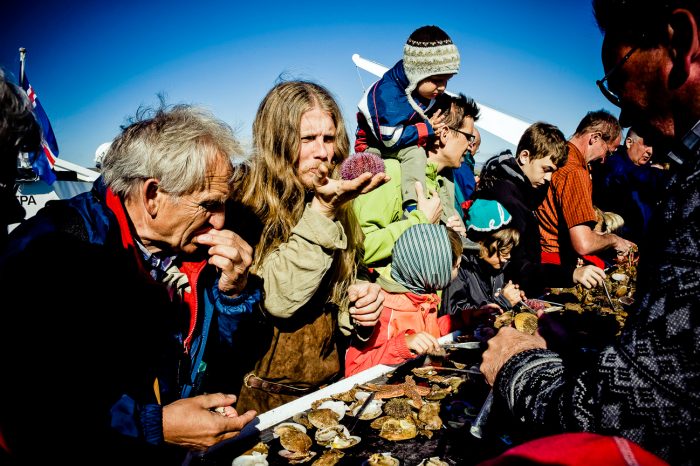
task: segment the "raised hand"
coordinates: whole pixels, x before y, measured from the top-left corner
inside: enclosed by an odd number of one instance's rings
[[[196,238],[197,243],[210,246],[208,252],[210,256],[208,262],[220,271],[219,284],[219,290],[226,295],[233,296],[241,292],[247,284],[248,272],[253,260],[253,248],[237,234],[229,230],[212,230]]]
[[[311,207],[329,218],[334,219],[337,211],[341,206],[359,196],[375,189],[389,180],[391,178],[385,173],[380,173],[373,175],[369,172],[363,174],[352,180],[336,180],[329,177],[329,170],[327,164],[321,164],[314,179],[315,191],[315,195],[311,203]]]
[[[431,197],[427,198],[425,195],[422,183],[416,181],[415,186],[417,198],[417,204],[416,208],[424,213],[428,219],[430,223],[434,224],[438,223],[442,214],[442,207],[440,199],[437,192],[433,189],[430,193]]]

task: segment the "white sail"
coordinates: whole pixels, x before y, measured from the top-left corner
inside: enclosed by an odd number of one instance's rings
[[[479,121],[475,124],[480,130],[484,130],[516,146],[525,130],[531,124],[520,119],[494,109],[482,103],[478,102],[481,111]],[[352,54],[352,60],[356,66],[377,76],[380,77],[389,69],[387,67],[378,63],[363,58],[358,54]],[[447,94],[455,95],[448,91]]]

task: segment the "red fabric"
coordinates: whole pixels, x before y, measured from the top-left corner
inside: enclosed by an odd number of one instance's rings
[[[534,440],[515,447],[497,457],[479,464],[479,466],[534,465],[588,466],[593,465],[622,466],[661,466],[669,464],[632,442],[623,438],[589,433],[566,433]]]
[[[541,251],[541,260],[543,264],[552,264],[561,265],[561,261],[559,253],[555,252],[549,252]],[[583,260],[602,269],[606,268],[603,260],[597,256],[593,255],[584,255]]]
[[[415,126],[417,130],[418,134],[418,138],[417,145],[421,147],[425,147],[427,143],[429,134],[427,126],[425,123],[416,123]]]

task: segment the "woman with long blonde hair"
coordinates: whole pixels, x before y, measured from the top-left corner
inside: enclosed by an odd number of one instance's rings
[[[341,359],[338,354],[337,328],[349,336],[355,327],[374,326],[381,312],[381,299],[378,286],[367,283],[355,283],[358,263],[362,260],[362,234],[353,213],[350,201],[360,194],[371,190],[386,181],[386,175],[366,173],[353,180],[337,180],[332,176],[339,164],[348,156],[349,141],[339,107],[329,92],[318,84],[302,81],[278,83],[261,102],[253,126],[253,156],[239,172],[237,194],[239,201],[257,217],[261,224],[252,273],[262,280],[264,291],[263,312],[273,326],[271,343],[253,371],[246,375],[239,399],[238,409],[254,407],[261,413],[308,393],[333,380],[341,372]]]

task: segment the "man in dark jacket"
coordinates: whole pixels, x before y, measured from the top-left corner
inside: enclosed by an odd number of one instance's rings
[[[257,295],[246,286],[253,250],[232,232],[223,229],[225,200],[229,197],[232,157],[241,151],[229,127],[204,111],[185,106],[159,110],[125,128],[104,158],[102,175],[91,192],[50,204],[11,233],[5,254],[0,260],[0,289],[6,300],[16,304],[0,311],[0,371],[4,374],[0,397],[0,445],[17,464],[36,464],[54,461],[70,464],[180,464],[186,449],[199,450],[236,435],[256,414],[252,411],[239,416],[231,406],[236,397],[222,393],[196,396],[206,364],[205,348],[208,334],[220,319],[250,311]]]
[[[587,367],[572,367],[557,354],[546,349],[543,339],[504,328],[490,341],[481,368],[499,398],[515,416],[535,427],[558,431],[585,431],[627,437],[673,464],[692,464],[697,462],[700,446],[700,249],[700,109],[700,15],[697,2],[688,0],[659,1],[594,0],[594,10],[599,26],[605,35],[602,53],[606,76],[597,83],[604,95],[621,109],[620,120],[623,126],[632,126],[658,151],[664,150],[672,162],[672,176],[653,215],[650,244],[655,244],[641,260],[638,285],[639,308],[631,315],[616,342],[601,351],[597,359]]]
[[[666,172],[656,165],[648,164],[653,152],[652,146],[646,144],[643,138],[630,128],[622,145],[609,157],[594,166],[592,172],[594,204],[602,210],[615,212],[624,219],[624,225],[617,231],[618,235],[636,243],[642,250],[644,238],[647,234],[653,206],[657,203],[666,181]]]

